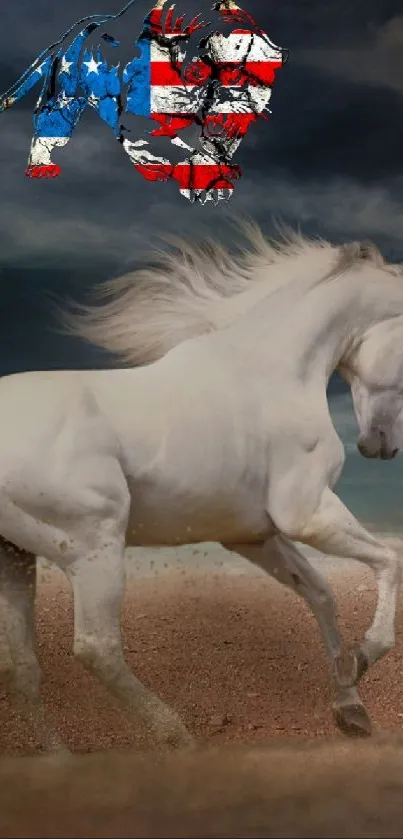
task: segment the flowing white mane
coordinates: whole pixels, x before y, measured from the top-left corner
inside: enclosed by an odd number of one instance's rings
[[[209,239],[200,244],[194,244],[183,238],[165,236],[164,240],[175,246],[175,252],[155,250],[153,266],[131,272],[99,285],[96,290],[97,301],[94,305],[73,304],[62,316],[65,331],[116,354],[125,363],[131,365],[149,363],[158,359],[184,340],[225,327],[253,305],[296,277],[302,270],[306,275],[307,261],[314,282],[327,280],[345,271],[362,259],[369,260],[379,267],[386,267],[382,255],[374,245],[355,243],[335,246],[324,240],[309,239],[291,230],[283,230],[278,240],[267,239],[258,225],[252,222],[238,222],[234,224],[250,247],[246,250],[239,250],[235,255],[218,243]]]

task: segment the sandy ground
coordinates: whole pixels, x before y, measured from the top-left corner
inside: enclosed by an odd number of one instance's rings
[[[395,832],[360,826],[352,833],[350,815],[345,832],[325,832],[323,819],[330,808],[323,806],[306,832],[294,825],[280,832],[278,818],[296,797],[290,780],[278,787],[269,820],[266,801],[262,811],[262,784],[265,776],[270,787],[278,777],[273,756],[282,738],[292,739],[297,747],[286,765],[299,767],[299,778],[312,748],[300,741],[314,737],[319,748],[325,735],[330,739],[332,758],[346,769],[345,741],[334,728],[331,715],[327,668],[316,625],[304,603],[248,564],[210,545],[180,551],[133,553],[128,560],[129,580],[123,618],[126,655],[136,675],[180,712],[188,727],[210,750],[172,758],[174,765],[154,767],[155,758],[130,754],[100,758],[101,764],[87,763],[84,775],[65,767],[56,771],[40,758],[15,759],[0,761],[0,836],[107,836],[212,835],[285,836],[403,836],[403,813]],[[101,749],[129,750],[136,747],[136,725],[122,714],[72,656],[72,601],[63,574],[42,569],[38,594],[38,631],[39,653],[44,672],[44,697],[52,720],[70,749],[80,754]],[[403,794],[403,719],[402,620],[399,615],[397,648],[364,679],[361,692],[374,723],[383,732],[394,732],[398,738],[393,775],[373,796],[390,789],[395,796]],[[376,594],[371,576],[358,565],[319,560],[336,593],[342,630],[348,640],[360,639],[372,617]],[[0,689],[0,752],[11,755],[33,747],[23,722]],[[100,790],[106,778],[116,792],[111,821],[101,819]],[[26,820],[35,804],[34,786],[42,782],[52,787],[52,797],[44,796],[28,831]],[[234,791],[243,780],[246,798],[244,817],[253,819],[242,832]],[[172,805],[173,787],[183,804],[175,803],[175,814],[186,801],[187,814],[173,827]],[[61,790],[73,781],[69,827],[60,810],[67,807]],[[126,805],[117,807],[122,785],[116,779],[130,771],[132,795],[125,785]],[[85,778],[80,787],[89,808],[73,819],[79,795],[77,777]],[[200,784],[205,792],[205,810],[216,814],[201,822]],[[147,796],[139,796],[137,779],[148,777]],[[373,743],[371,760],[380,760],[383,752]],[[309,758],[309,768],[323,763],[323,757]],[[224,811],[212,793],[221,788]],[[94,756],[77,758],[83,773],[83,761],[94,761]],[[249,767],[249,786],[244,779],[244,766]],[[235,780],[230,774],[234,765],[240,771]],[[297,794],[300,807],[304,797],[306,790]],[[11,783],[17,797],[6,794]],[[366,747],[356,744],[349,745],[354,751]],[[215,750],[224,745],[230,753]],[[195,795],[198,803],[188,804]]]
[[[287,742],[280,745],[276,742],[252,746],[227,746],[160,758],[129,753],[109,753],[76,757],[60,765],[43,758],[15,758],[0,762],[0,836],[55,839],[139,837],[201,837],[243,839],[247,837],[318,839],[401,838],[403,834],[403,741],[400,736],[392,741],[356,743],[314,741],[310,743]]]
[[[198,737],[214,744],[226,742],[246,743],[284,734],[295,737],[336,736],[331,715],[327,665],[316,624],[304,603],[250,564],[212,545],[176,551],[132,552],[128,560],[129,579],[123,617],[126,656],[135,674],[181,714],[188,727]],[[72,598],[63,574],[45,569],[40,572],[37,614],[39,654],[44,673],[44,697],[52,720],[71,750],[85,752],[103,748],[124,749],[136,744],[136,726],[111,701],[95,681],[72,656]],[[371,574],[358,565],[326,560],[321,564],[336,593],[343,636],[352,641],[361,638],[371,619],[375,603],[375,590]],[[363,680],[361,693],[376,726],[384,730],[403,730],[403,673],[402,620],[398,623],[398,647]],[[30,744],[29,733],[0,688],[0,752],[26,751]]]

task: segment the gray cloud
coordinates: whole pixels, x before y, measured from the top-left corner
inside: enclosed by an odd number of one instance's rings
[[[357,39],[359,43],[306,50],[300,48],[295,57],[299,64],[317,68],[328,73],[356,83],[366,84],[372,87],[385,87],[398,93],[403,93],[403,14],[393,17],[377,29],[372,26]]]
[[[122,266],[135,261],[140,248],[145,254],[160,231],[180,230],[192,233],[196,225],[198,235],[209,232],[211,217],[210,207],[189,207],[188,202],[178,195],[174,184],[158,185],[143,184],[141,177],[127,165],[124,175],[116,161],[116,179],[109,171],[108,203],[86,201],[80,207],[70,194],[63,197],[62,179],[78,180],[87,156],[91,158],[90,149],[95,141],[82,138],[81,147],[89,146],[83,155],[77,155],[77,146],[71,161],[65,156],[63,173],[58,184],[35,184],[28,201],[20,203],[14,186],[4,187],[10,199],[0,206],[0,252],[3,260],[23,264],[30,258],[38,264],[65,256],[97,263],[106,259]],[[348,229],[348,238],[381,238],[390,245],[399,247],[403,228],[403,204],[393,197],[386,185],[363,185],[346,178],[329,178],[324,181],[307,181],[287,180],[285,176],[265,174],[257,185],[246,173],[228,207],[235,212],[252,215],[269,231],[275,218],[291,221],[308,231],[322,222],[329,238],[342,239]],[[225,235],[225,208],[218,208],[215,212],[216,235]],[[41,190],[53,190],[44,203],[39,197]],[[93,165],[92,174],[96,180],[97,170]]]

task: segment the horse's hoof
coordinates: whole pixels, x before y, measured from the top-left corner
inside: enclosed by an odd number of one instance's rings
[[[191,749],[195,748],[196,742],[194,738],[186,730],[186,733],[182,732],[173,732],[164,739],[165,746],[173,750],[184,749]]]
[[[349,704],[333,705],[333,712],[335,723],[342,732],[349,737],[369,737],[372,733],[372,724],[369,716],[363,704],[357,702]]]
[[[165,726],[154,727],[154,734],[153,739],[157,746],[162,749],[176,750],[193,748],[195,745],[195,740],[185,726],[180,721],[177,725],[172,724]]]

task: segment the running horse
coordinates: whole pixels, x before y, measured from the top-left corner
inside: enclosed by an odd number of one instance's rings
[[[337,246],[296,237],[271,245],[254,225],[244,229],[251,246],[237,257],[212,242],[202,248],[183,242],[158,265],[111,281],[102,304],[65,312],[66,329],[118,354],[122,366],[117,369],[20,373],[0,379],[0,529],[1,621],[11,654],[0,666],[8,674],[11,660],[14,692],[28,710],[37,741],[46,749],[61,745],[45,718],[40,691],[40,670],[34,647],[34,601],[35,557],[43,556],[63,570],[71,583],[74,597],[74,654],[121,703],[153,743],[180,747],[192,741],[179,716],[139,681],[126,664],[121,639],[120,614],[125,585],[124,547],[170,546],[214,540],[251,561],[304,598],[317,618],[329,660],[336,723],[350,734],[369,734],[372,725],[358,692],[358,682],[369,666],[394,647],[396,610],[401,579],[400,546],[372,535],[358,522],[334,491],[344,462],[344,448],[331,421],[326,394],[329,377],[337,368],[351,387],[360,434],[358,442],[362,455],[394,458],[403,436],[403,267],[386,263],[375,247],[353,243]],[[332,591],[294,543],[300,542],[336,556],[356,559],[373,569],[379,589],[374,619],[361,645],[350,649],[341,641]]]

